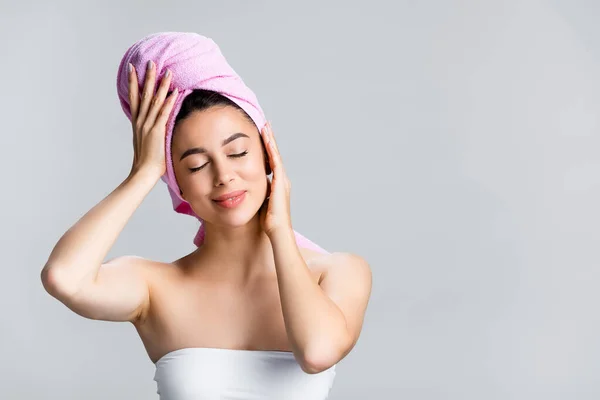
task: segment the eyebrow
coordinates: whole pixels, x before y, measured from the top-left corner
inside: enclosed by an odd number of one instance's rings
[[[205,153],[208,151],[204,148],[200,147],[195,147],[187,150],[182,154],[179,161],[183,160],[184,158],[193,154],[200,154]],[[236,139],[243,137],[249,138],[249,136],[243,133],[239,132],[238,132],[223,140],[222,145],[223,146],[224,146]]]

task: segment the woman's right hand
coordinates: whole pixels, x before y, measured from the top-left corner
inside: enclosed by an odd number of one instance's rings
[[[156,65],[150,60],[147,67],[143,91],[141,97],[138,92],[138,85],[137,74],[134,67],[130,63],[129,82],[129,99],[133,132],[133,138],[134,156],[131,173],[147,168],[162,176],[166,170],[165,146],[166,124],[178,93],[177,88],[166,98],[172,77],[172,73],[168,70],[165,74],[155,95],[154,94],[156,78]]]

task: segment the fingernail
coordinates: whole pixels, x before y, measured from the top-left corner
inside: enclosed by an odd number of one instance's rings
[[[152,69],[152,60],[149,60],[147,65],[147,69],[150,70]]]
[[[128,63],[128,72],[131,74],[133,70],[133,65],[130,63]]]
[[[168,69],[165,74],[165,78],[168,77],[169,77],[170,73],[170,72]]]

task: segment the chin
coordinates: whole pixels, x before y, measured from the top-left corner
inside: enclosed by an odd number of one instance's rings
[[[230,227],[239,227],[247,225],[252,219],[255,216],[247,215],[238,215],[234,216],[230,216],[224,217],[218,219],[219,223],[219,225]]]

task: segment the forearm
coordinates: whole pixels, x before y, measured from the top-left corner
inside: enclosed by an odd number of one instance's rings
[[[344,315],[334,302],[328,297],[314,280],[297,246],[293,232],[291,230],[273,236],[271,239],[274,255],[283,314],[287,333],[294,353],[310,366],[319,364],[321,360],[334,358],[338,348],[343,348],[348,338],[348,332]]]
[[[51,273],[53,284],[60,285],[72,291],[88,279],[94,279],[100,266],[119,235],[132,215],[159,179],[158,174],[148,169],[143,169],[131,173],[116,189],[90,210],[70,228],[65,233],[56,244],[50,255],[42,273],[43,280]]]

